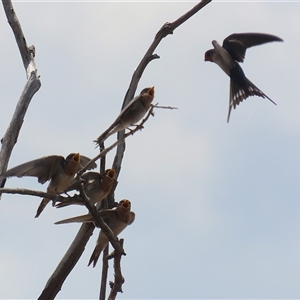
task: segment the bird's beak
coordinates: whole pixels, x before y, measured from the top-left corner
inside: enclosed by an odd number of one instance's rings
[[[108,175],[110,178],[114,178],[115,174],[115,170],[114,169],[110,169],[108,173]]]
[[[78,164],[80,161],[80,155],[81,154],[77,153],[73,156],[73,160],[75,160]]]
[[[154,97],[154,91],[155,93],[154,89],[154,86],[152,87],[148,90],[148,94],[153,97]]]
[[[207,61],[214,62],[213,59],[213,55],[212,51],[214,50],[209,50],[205,52],[205,56],[204,61]]]
[[[129,200],[124,200],[123,204],[122,202],[122,207],[126,208],[130,208],[130,204],[131,204]]]

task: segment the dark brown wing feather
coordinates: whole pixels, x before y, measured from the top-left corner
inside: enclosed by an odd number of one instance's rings
[[[134,222],[135,218],[135,213],[134,212],[130,212],[130,216],[129,220],[128,225],[130,225]]]
[[[235,60],[239,62],[243,62],[245,57],[245,55],[247,48],[248,48],[270,42],[277,41],[283,41],[282,39],[274,35],[259,33],[234,33],[225,38],[222,45],[232,57]]]
[[[64,156],[51,155],[53,156],[48,156],[33,160],[22,164],[8,170],[0,176],[6,177],[10,177],[14,176],[18,177],[29,176],[33,176],[38,178],[38,182],[42,184],[51,179],[56,172],[61,168],[61,164],[64,160]]]
[[[81,155],[80,156],[80,164],[78,168],[78,170],[85,166],[91,159],[85,156]],[[86,169],[89,170],[93,169],[97,167],[97,164],[94,162]]]

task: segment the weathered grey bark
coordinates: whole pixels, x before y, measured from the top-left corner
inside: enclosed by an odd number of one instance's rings
[[[8,162],[12,152],[13,148],[17,141],[22,124],[29,105],[33,96],[39,89],[41,85],[37,72],[34,60],[35,52],[34,46],[27,47],[26,40],[22,31],[21,27],[10,0],[3,0],[2,2],[9,23],[12,29],[21,55],[27,78],[28,79],[18,102],[16,108],[9,126],[1,141],[2,144],[0,154],[0,174],[7,169]],[[5,179],[0,177],[0,187],[5,186]]]
[[[65,197],[58,195],[54,195],[40,191],[36,191],[27,189],[15,188],[0,188],[0,193],[14,194],[29,195],[35,196],[43,198],[48,198],[54,201],[61,201],[65,199]]]
[[[92,234],[93,234],[94,226],[92,223],[84,223],[80,228],[75,238],[67,251],[59,264],[53,273],[50,277],[44,289],[41,294],[38,298],[40,300],[47,300],[54,299],[59,291],[61,290],[61,287],[64,281],[72,270],[81,256],[85,248],[85,246]],[[65,272],[61,272],[62,266],[64,271]]]
[[[99,299],[105,299],[106,291],[107,280],[108,270],[108,261],[106,258],[108,254],[109,246],[108,244],[107,247],[104,249],[102,259],[102,270],[101,275],[100,286]]]
[[[114,268],[115,272],[114,276],[115,278],[114,282],[110,282],[110,284],[111,290],[107,300],[112,300],[116,298],[118,292],[122,292],[122,286],[124,282],[124,278],[121,271],[121,258],[122,256],[120,252],[116,251],[115,251],[113,256],[114,260]],[[124,240],[122,239],[121,239],[120,242],[123,245]]]

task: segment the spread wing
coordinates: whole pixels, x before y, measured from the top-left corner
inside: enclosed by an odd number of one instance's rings
[[[65,161],[63,156],[51,155],[53,156],[48,156],[33,160],[22,164],[8,170],[0,176],[6,177],[10,177],[14,176],[18,177],[29,176],[33,176],[38,178],[38,182],[42,184],[51,179],[56,172],[61,168],[61,164]]]
[[[232,57],[233,59],[239,62],[243,62],[245,57],[245,55],[247,48],[248,48],[270,42],[277,41],[283,41],[282,39],[276,36],[268,34],[258,33],[234,33],[225,38],[222,45],[226,50]]]
[[[91,159],[85,156],[81,155],[80,156],[80,163],[78,167],[78,171],[88,163]],[[97,167],[97,164],[94,162],[87,168],[88,170],[93,169]]]

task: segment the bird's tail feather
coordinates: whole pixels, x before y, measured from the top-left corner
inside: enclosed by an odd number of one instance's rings
[[[105,247],[106,245],[101,244],[97,244],[95,247],[93,252],[89,260],[88,266],[90,266],[93,262],[93,267],[95,267],[100,256],[100,255]]]
[[[231,78],[230,83],[230,94],[229,107],[227,121],[228,123],[229,121],[232,108],[235,109],[237,105],[238,105],[244,100],[251,96],[258,96],[264,98],[266,98],[274,104],[277,105],[274,101],[265,94],[247,78],[245,78],[245,85],[242,87],[234,82]]]
[[[35,218],[39,217],[39,216],[42,212],[46,206],[50,201],[50,199],[46,198],[44,198],[41,202],[38,208],[36,213]]]
[[[99,146],[100,144],[100,143],[104,141],[108,136],[109,130],[107,130],[103,132],[94,142],[96,142]]]
[[[77,202],[72,201],[74,202],[68,202],[70,203],[66,202],[61,202],[55,205],[56,208],[60,208],[65,207],[72,205],[82,205],[80,206],[84,205],[83,203],[79,202],[75,201]]]
[[[54,223],[55,224],[63,224],[77,222],[82,223],[89,222],[93,222],[93,220],[92,215],[88,214],[84,215],[82,215],[66,219],[61,220]]]
[[[248,86],[248,90],[249,96],[253,96],[255,95],[263,98],[267,98],[270,101],[275,105],[278,105],[275,102],[264,93],[256,86],[247,78],[246,78]]]
[[[99,136],[94,142],[96,142],[100,147],[100,143],[104,142],[108,137],[114,133],[116,132],[112,129],[114,129],[116,125],[116,120],[112,125]]]

